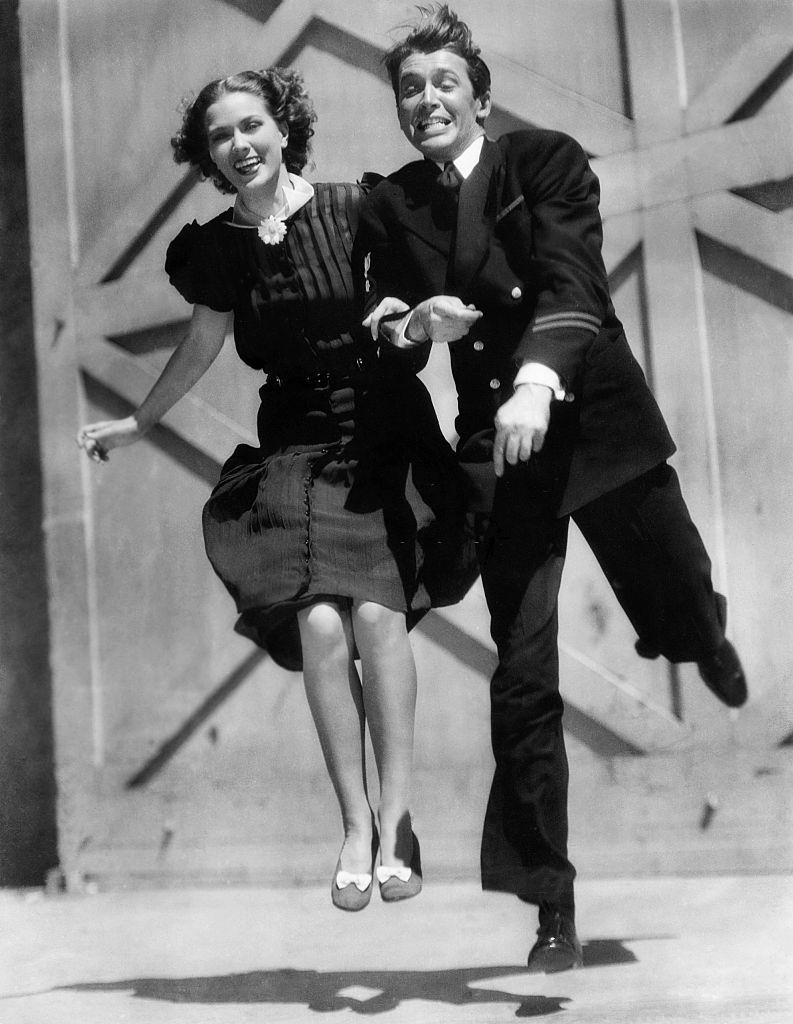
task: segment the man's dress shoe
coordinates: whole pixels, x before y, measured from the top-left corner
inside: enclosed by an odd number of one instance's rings
[[[725,637],[715,652],[696,663],[700,676],[714,695],[728,707],[735,708],[742,706],[746,702],[748,694],[745,676],[739,657],[732,644]],[[640,638],[635,642],[635,649],[641,657],[652,660],[658,657],[660,652],[652,641]],[[717,593],[715,599],[717,616],[722,629],[726,629],[727,621],[727,602],[724,596]]]
[[[738,708],[747,701],[747,685],[741,662],[733,645],[725,639],[715,653],[697,663],[699,674],[705,683],[718,699],[731,708]]]
[[[572,913],[563,911],[557,908],[541,906],[540,911],[540,926],[537,933],[538,937],[528,956],[528,968],[531,973],[553,973],[583,966],[582,947],[577,937]]]

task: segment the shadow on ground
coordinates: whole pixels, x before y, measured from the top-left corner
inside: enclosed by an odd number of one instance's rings
[[[517,1003],[516,1017],[540,1017],[558,1013],[570,999],[564,996],[524,995],[488,983],[510,977],[525,979],[530,977],[522,966],[506,965],[427,971],[317,971],[286,968],[212,977],[176,978],[140,978],[109,982],[82,983],[63,987],[62,991],[90,992],[128,991],[136,998],[169,1002],[205,1004],[224,1003],[301,1004],[316,1012],[328,1012],[346,1009],[362,1014],[375,1014],[392,1010],[405,1001],[416,1000],[452,1005]],[[638,958],[623,944],[631,940],[600,939],[591,941],[584,946],[585,967],[635,963]],[[560,985],[566,975],[559,975]]]

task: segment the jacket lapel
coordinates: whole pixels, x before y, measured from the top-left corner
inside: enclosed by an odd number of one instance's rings
[[[498,201],[504,170],[500,149],[495,142],[485,139],[478,164],[461,187],[457,220],[457,230],[452,281],[455,291],[464,294],[487,258],[496,221]]]
[[[432,218],[432,195],[439,172],[437,165],[425,160],[409,165],[404,185],[404,209],[400,213],[400,221],[403,228],[440,254],[447,258],[449,251],[449,232],[439,229]]]

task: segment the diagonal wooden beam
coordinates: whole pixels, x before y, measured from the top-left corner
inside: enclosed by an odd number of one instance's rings
[[[151,216],[153,203],[157,203],[157,198],[166,196],[177,188],[185,170],[175,165],[169,148],[148,168],[141,168],[141,180],[134,193],[118,205],[112,224],[99,236],[89,250],[82,254],[76,274],[76,284],[85,286],[94,284],[102,279],[124,250]]]
[[[578,650],[575,645],[561,638],[559,642],[561,690],[565,702],[606,731],[638,751],[648,752],[666,749],[688,736],[689,731],[671,712],[644,697],[639,690]],[[457,608],[437,610],[417,627],[435,642],[443,643],[444,649],[486,678],[492,673],[496,663],[495,649],[491,641],[485,638],[488,620],[485,606],[477,610],[483,625],[483,635],[473,633],[471,609],[464,614]]]
[[[174,733],[162,742],[158,750],[126,781],[125,788],[129,790],[142,787],[158,774],[170,762],[201,726],[246,680],[250,675],[267,656],[266,651],[256,648],[248,654],[246,658],[232,669],[222,681],[188,717]]]
[[[605,217],[655,207],[676,201],[790,176],[793,171],[793,134],[789,129],[789,118],[772,114],[738,122],[685,137],[659,143],[632,153],[619,154],[594,160],[593,165],[602,185],[601,213]]]
[[[168,323],[190,320],[192,308],[171,285],[163,273],[153,275],[128,275],[111,283],[90,285],[76,292],[75,305],[79,320],[92,334],[107,336],[121,335]]]
[[[720,67],[705,89],[693,100],[684,115],[685,132],[694,133],[728,121],[746,100],[747,95],[760,83],[767,79],[793,49],[793,22],[788,11],[784,20],[780,18],[778,23],[771,17],[743,44],[730,60]]]
[[[221,464],[227,459],[230,451],[239,443],[257,444],[256,436],[192,392],[187,395],[163,417],[162,423],[183,437],[188,438],[195,447]],[[139,405],[159,375],[159,370],[144,359],[131,356],[120,348],[99,337],[94,336],[81,339],[78,353],[81,364],[90,370],[91,375],[133,406]]]
[[[560,666],[560,691],[566,703],[597,722],[639,750],[649,753],[667,749],[687,737],[690,731],[672,712],[649,700],[636,688],[582,652],[574,645],[559,638]]]
[[[781,229],[780,216],[740,197],[727,193],[718,193],[697,198],[692,204],[693,223],[698,230],[774,269],[793,278],[793,247],[788,233]]]

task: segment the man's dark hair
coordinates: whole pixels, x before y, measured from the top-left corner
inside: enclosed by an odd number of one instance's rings
[[[416,6],[420,16],[417,24],[401,26],[410,29],[408,35],[398,42],[384,55],[383,62],[388,72],[397,103],[399,99],[399,71],[404,60],[413,53],[429,53],[444,49],[457,54],[466,61],[475,98],[479,99],[489,92],[491,83],[490,71],[480,56],[480,48],[474,44],[469,27],[445,4],[433,4],[426,6]]]

